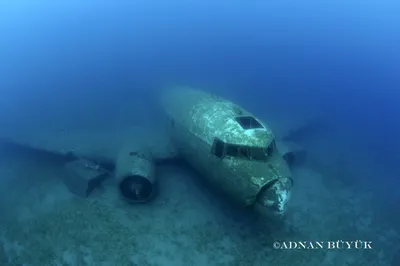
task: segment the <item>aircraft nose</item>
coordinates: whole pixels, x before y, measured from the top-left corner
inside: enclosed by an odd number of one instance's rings
[[[267,214],[267,216],[277,217],[281,217],[286,211],[288,202],[290,201],[291,193],[293,185],[293,180],[289,177],[281,177],[275,181],[270,185],[266,187],[261,191],[257,197],[256,208],[262,213]]]

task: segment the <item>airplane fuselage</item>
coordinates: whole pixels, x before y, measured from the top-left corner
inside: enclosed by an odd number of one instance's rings
[[[162,96],[161,102],[168,119],[168,128],[171,139],[180,156],[206,178],[208,182],[216,186],[231,198],[242,206],[255,206],[265,212],[280,215],[284,213],[291,194],[292,185],[291,172],[286,162],[276,149],[274,135],[267,125],[239,106],[220,97],[195,89],[178,87],[165,91]]]

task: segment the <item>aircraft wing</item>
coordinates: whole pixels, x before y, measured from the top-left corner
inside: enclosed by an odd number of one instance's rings
[[[265,114],[264,120],[274,133],[277,139],[276,144],[281,155],[286,160],[290,167],[300,166],[305,162],[308,152],[308,145],[304,146],[304,141],[307,140],[312,139],[323,133],[327,130],[323,117],[313,112],[293,112],[289,112],[277,108]]]
[[[70,155],[92,159],[101,162],[115,162],[119,151],[127,146],[135,150],[146,148],[152,153],[155,160],[161,161],[165,159],[169,159],[177,155],[164,129],[160,128],[151,128],[144,126],[119,126],[83,127],[60,129],[51,124],[39,127],[24,127],[20,125],[17,127],[4,127],[0,129],[0,140],[35,149],[41,150],[60,155]]]
[[[106,121],[95,121],[100,115],[91,116],[82,112],[74,117],[56,110],[57,111],[30,115],[28,111],[24,116],[17,119],[11,119],[11,115],[6,112],[0,115],[0,140],[6,141],[27,147],[62,155],[72,155],[87,158],[98,161],[114,162],[120,150],[128,146],[134,149],[146,148],[153,154],[153,158],[158,162],[178,156],[163,125],[154,126],[155,122],[150,125],[146,125],[136,121],[134,126],[131,121],[120,122]],[[292,113],[290,108],[272,108],[264,113],[261,117],[273,131],[279,140],[292,140],[302,134],[307,135],[307,131],[314,122],[318,120],[315,113],[308,114],[303,112]],[[123,116],[112,112],[107,115],[116,119]],[[131,113],[138,113],[131,110],[127,110]]]
[[[266,123],[271,129],[274,133],[277,139],[297,141],[307,137],[311,135],[321,131],[321,129],[324,129],[324,120],[322,116],[313,112],[293,112],[293,109],[288,111],[275,109],[270,111],[265,114],[263,118]]]

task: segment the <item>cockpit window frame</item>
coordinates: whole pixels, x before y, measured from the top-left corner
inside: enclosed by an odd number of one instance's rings
[[[213,144],[212,147],[212,154],[221,159],[224,157],[225,153],[225,149],[226,143],[222,141],[222,140],[218,138],[214,138]]]
[[[274,138],[271,143],[270,143],[266,149],[266,152],[267,156],[272,156],[272,155],[276,150],[276,143]]]
[[[250,115],[239,115],[241,116],[237,116],[234,118],[236,122],[240,125],[242,129],[246,130],[257,129],[265,129],[265,127],[254,117]]]
[[[266,147],[261,147],[233,144],[227,143],[218,138],[214,138],[212,149],[212,154],[221,159],[228,157],[248,160],[253,161],[266,161],[272,156],[276,149],[275,139]]]

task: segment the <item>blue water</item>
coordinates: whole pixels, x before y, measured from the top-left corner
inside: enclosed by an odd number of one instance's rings
[[[398,165],[400,161],[400,90],[400,4],[395,1],[330,1],[173,1],[1,1],[0,9],[0,127],[9,127],[27,120],[31,125],[57,114],[75,125],[112,122],[127,109],[132,115],[121,120],[135,123],[141,119],[152,125],[152,100],[160,88],[173,84],[185,84],[213,92],[234,100],[263,119],[267,105],[291,113],[319,113],[328,129],[317,133],[326,137],[319,137],[316,132],[307,132],[300,141],[314,156],[329,164],[331,173],[346,165],[352,174],[348,177],[333,175],[327,179],[351,179],[351,187],[361,187],[376,197],[380,207],[391,220],[393,229],[400,234],[398,223],[400,206]],[[400,258],[398,243],[386,256],[388,262]],[[374,258],[385,247],[376,248]],[[173,265],[156,262],[148,265]],[[199,262],[192,265],[207,265]],[[354,266],[358,262],[347,262]],[[336,153],[335,159],[328,159]]]

